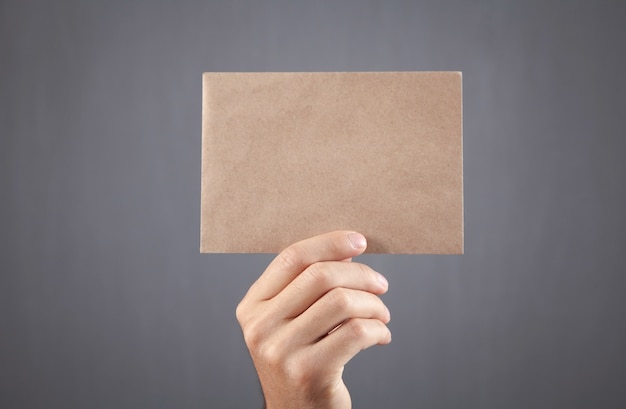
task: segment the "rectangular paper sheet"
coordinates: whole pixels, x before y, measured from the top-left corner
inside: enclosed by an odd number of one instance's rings
[[[462,254],[464,243],[463,198],[462,77],[460,72],[334,72],[312,73],[203,73],[201,225],[201,253],[277,253],[290,244],[315,235],[339,229],[354,230],[366,235],[369,253],[399,253]]]

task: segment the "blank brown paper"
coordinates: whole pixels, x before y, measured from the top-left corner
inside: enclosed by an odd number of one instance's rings
[[[463,254],[462,81],[461,72],[325,72],[321,73],[204,73],[203,78],[201,227],[201,253],[274,253],[299,240],[336,229],[356,230],[367,236],[369,253],[406,253]]]

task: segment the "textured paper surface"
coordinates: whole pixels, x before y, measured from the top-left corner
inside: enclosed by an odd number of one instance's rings
[[[311,236],[338,229],[357,230],[368,238],[368,253],[404,253],[463,254],[462,85],[460,72],[329,72],[324,73],[204,73],[203,78],[201,252],[256,253],[276,253],[290,244]]]

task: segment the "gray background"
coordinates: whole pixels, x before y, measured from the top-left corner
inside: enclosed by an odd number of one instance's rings
[[[260,408],[260,388],[234,316],[235,306],[272,256],[199,255],[201,82],[202,71],[427,70],[463,70],[464,105],[466,252],[465,256],[367,256],[359,259],[386,274],[392,287],[384,298],[392,312],[393,344],[362,352],[344,373],[356,408],[626,408],[626,217],[626,153],[625,8],[620,2],[530,1],[441,2],[323,1],[296,2],[34,1],[0,1],[0,408]]]

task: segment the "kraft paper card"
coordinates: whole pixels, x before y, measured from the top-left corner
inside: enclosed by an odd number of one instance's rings
[[[460,72],[340,72],[302,73],[204,73],[203,78],[201,225],[201,252],[220,253],[276,253],[292,243],[322,233],[339,229],[356,230],[367,236],[369,253],[401,253],[462,254],[464,246],[462,138],[462,77]]]

